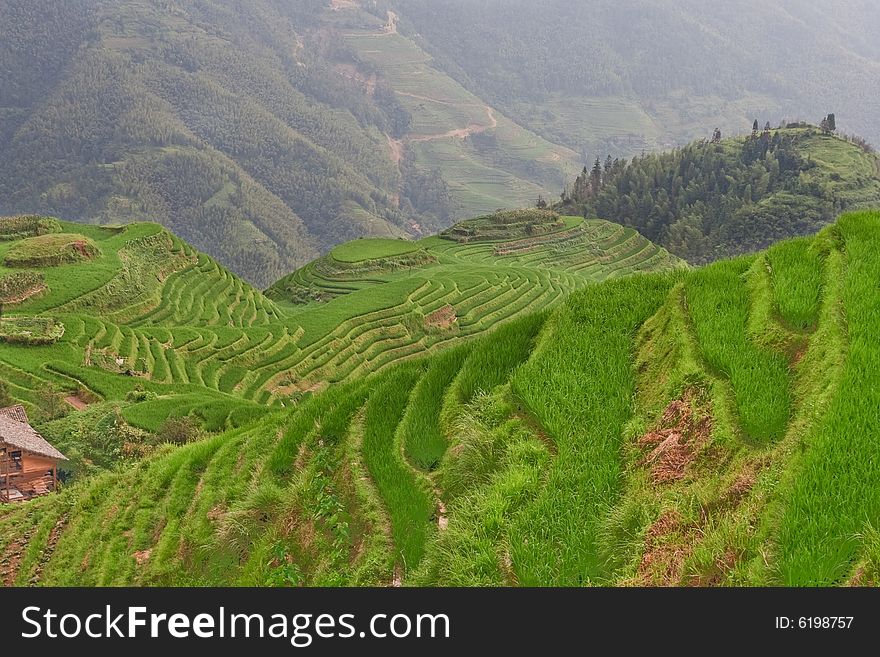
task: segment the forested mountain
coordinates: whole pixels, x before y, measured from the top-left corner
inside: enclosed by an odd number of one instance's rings
[[[726,132],[748,130],[753,116],[813,120],[834,110],[844,130],[880,142],[880,47],[875,36],[880,32],[880,4],[867,0],[731,0],[723,3],[698,0],[542,0],[387,0],[402,13],[401,30],[415,35],[443,68],[477,94],[540,134],[593,155],[595,151],[632,156],[643,148],[684,143],[720,127]]]
[[[233,0],[152,0],[147,2],[96,0],[63,2],[13,0],[0,4],[3,38],[0,44],[0,215],[36,212],[89,222],[160,221],[259,286],[268,284],[342,241],[365,235],[418,236],[449,225],[458,216],[523,204],[541,192],[556,191],[576,168],[575,155],[560,147],[563,156],[471,98],[445,116],[415,122],[378,62],[369,59],[355,41],[362,35],[364,42],[398,42],[383,13],[361,11],[355,4],[317,0],[237,2]],[[458,186],[454,198],[437,164],[446,157],[441,151],[477,133],[493,129],[490,119],[522,153],[507,158],[504,146],[471,158],[473,166],[452,179]],[[528,150],[530,138],[541,151]],[[428,155],[417,157],[415,144]],[[441,75],[441,84],[456,85]]]
[[[774,130],[767,124],[744,138],[701,140],[668,152],[637,157],[630,161],[608,157],[603,163],[598,158],[591,169],[585,169],[567,192],[562,206],[572,213],[609,217],[642,233],[693,264],[704,264],[716,259],[757,251],[785,238],[814,234],[845,209],[880,207],[880,159],[862,139],[847,140],[813,126],[800,125]]]
[[[313,0],[295,2],[112,2],[108,0],[13,1],[0,4],[0,155],[0,213],[37,211],[85,221],[118,222],[147,219],[161,221],[257,284],[267,284],[341,240],[367,234],[404,235],[415,216],[426,227],[445,220],[442,202],[430,213],[418,213],[398,196],[402,175],[388,153],[388,136],[404,132],[409,119],[388,89],[379,84],[371,95],[337,69],[337,64],[351,59],[343,43],[311,30],[326,3]]]
[[[720,5],[688,0],[592,0],[588,2],[505,0],[100,0],[8,0],[0,5],[0,214],[40,213],[91,223],[159,221],[258,286],[266,286],[342,242],[361,236],[418,237],[444,228],[458,220],[553,197],[598,155],[622,158],[687,143],[714,130],[747,132],[753,117],[812,119],[834,110],[841,130],[880,140],[880,49],[872,37],[880,28],[880,11],[874,3],[850,0],[844,12],[814,0],[738,0]]]

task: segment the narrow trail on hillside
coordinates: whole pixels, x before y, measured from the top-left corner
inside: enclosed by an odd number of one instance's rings
[[[439,104],[456,107],[478,107],[485,108],[486,106],[481,103],[466,103],[450,101],[403,91],[395,91],[396,94],[402,96]]]
[[[498,124],[494,111],[490,106],[484,107],[489,120],[489,124],[479,124],[471,123],[466,128],[454,129],[442,134],[410,136],[407,141],[415,143],[427,142],[445,139],[464,139],[476,134],[480,134],[488,130],[496,128]]]

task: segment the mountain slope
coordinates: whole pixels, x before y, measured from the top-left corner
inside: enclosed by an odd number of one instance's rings
[[[813,119],[835,111],[843,129],[879,142],[880,55],[873,37],[880,28],[880,8],[872,2],[827,3],[820,0],[734,0],[721,5],[692,0],[593,0],[587,4],[553,0],[537,3],[526,0],[402,0],[386,3],[401,15],[401,31],[416,38],[444,71],[515,120],[551,140],[568,145],[590,159],[599,153],[630,157],[644,150],[686,143],[719,127],[726,133],[747,132],[753,120]]]
[[[840,211],[880,206],[880,158],[864,143],[826,134],[815,127],[796,123],[794,128],[758,130],[749,136],[710,142],[702,140],[670,152],[637,157],[630,162],[608,160],[604,166],[584,173],[573,184],[563,205],[568,213],[612,217],[615,221],[634,228],[694,264],[760,250],[783,238],[813,234],[833,220]]]
[[[880,556],[870,521],[880,510],[871,440],[877,434],[878,378],[876,283],[880,274],[880,214],[869,212],[847,215],[815,237],[784,242],[765,252],[695,270],[645,274],[588,286],[552,312],[523,316],[476,340],[336,386],[242,429],[149,457],[141,466],[105,474],[49,498],[0,510],[0,542],[6,582],[57,584],[367,584],[504,585],[661,584],[820,585],[877,583]],[[351,250],[336,254],[350,262]]]
[[[189,2],[167,4],[81,0],[70,4],[5,2],[0,19],[10,28],[0,62],[3,71],[0,122],[0,194],[3,212],[38,211],[86,221],[158,220],[261,286],[313,258],[321,248],[364,234],[405,234],[408,220],[392,200],[400,185],[400,174],[388,156],[385,132],[393,133],[398,104],[372,97],[334,70],[332,60],[345,54],[323,53],[321,44],[303,40],[323,2],[283,6],[269,2],[249,3],[247,9],[235,3]],[[60,33],[64,48],[32,48],[46,29]],[[17,59],[29,53],[26,64],[17,66]]]
[[[362,377],[394,363],[460,343],[498,325],[535,311],[560,305],[569,292],[604,279],[641,271],[657,271],[682,266],[681,262],[631,230],[605,222],[560,217],[552,212],[520,211],[470,221],[460,230],[480,233],[481,240],[467,244],[457,232],[414,242],[402,240],[360,240],[346,244],[274,286],[267,297],[157,224],[133,224],[115,228],[88,226],[37,217],[0,218],[0,302],[5,305],[0,331],[0,397],[23,403],[37,420],[49,422],[69,410],[66,401],[95,402],[105,415],[149,433],[161,433],[169,418],[191,415],[210,432],[242,425],[270,409],[283,407],[335,383]]]
[[[521,205],[558,190],[575,169],[573,152],[550,144],[499,115],[497,131],[492,108],[466,106],[480,102],[439,72],[422,93],[432,97],[448,86],[457,94],[449,116],[419,109],[411,98],[398,93],[394,67],[374,60],[350,33],[362,34],[368,42],[392,41],[417,49],[403,37],[373,38],[386,21],[357,10],[353,22],[321,0],[291,3],[178,0],[171,3],[82,0],[66,3],[14,1],[0,6],[0,20],[7,27],[0,51],[0,214],[39,212],[91,223],[158,221],[260,287],[265,286],[339,243],[362,236],[428,235],[460,218],[503,207]],[[484,132],[499,135],[498,156],[476,153],[470,142]],[[449,161],[467,150],[464,169]],[[49,40],[59,47],[41,47]]]

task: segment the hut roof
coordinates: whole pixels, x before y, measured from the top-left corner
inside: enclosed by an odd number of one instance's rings
[[[0,442],[4,442],[8,445],[39,455],[61,460],[68,460],[64,455],[47,441],[30,426],[24,408],[20,406],[14,406],[9,408],[0,409]]]

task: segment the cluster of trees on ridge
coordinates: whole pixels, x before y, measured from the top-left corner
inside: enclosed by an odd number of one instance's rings
[[[716,259],[759,250],[783,238],[814,233],[846,209],[880,203],[880,170],[870,147],[861,139],[843,139],[829,135],[835,128],[833,113],[823,120],[821,129],[798,122],[774,131],[767,124],[745,138],[722,140],[718,129],[711,140],[701,140],[671,152],[642,155],[631,160],[607,158],[603,164],[598,158],[591,170],[586,167],[570,189],[563,192],[560,207],[565,212],[606,218],[632,227],[691,263],[702,264]],[[815,161],[811,149],[827,147],[845,157],[856,153],[866,156],[865,170],[857,170],[854,164],[836,170],[830,163]]]

